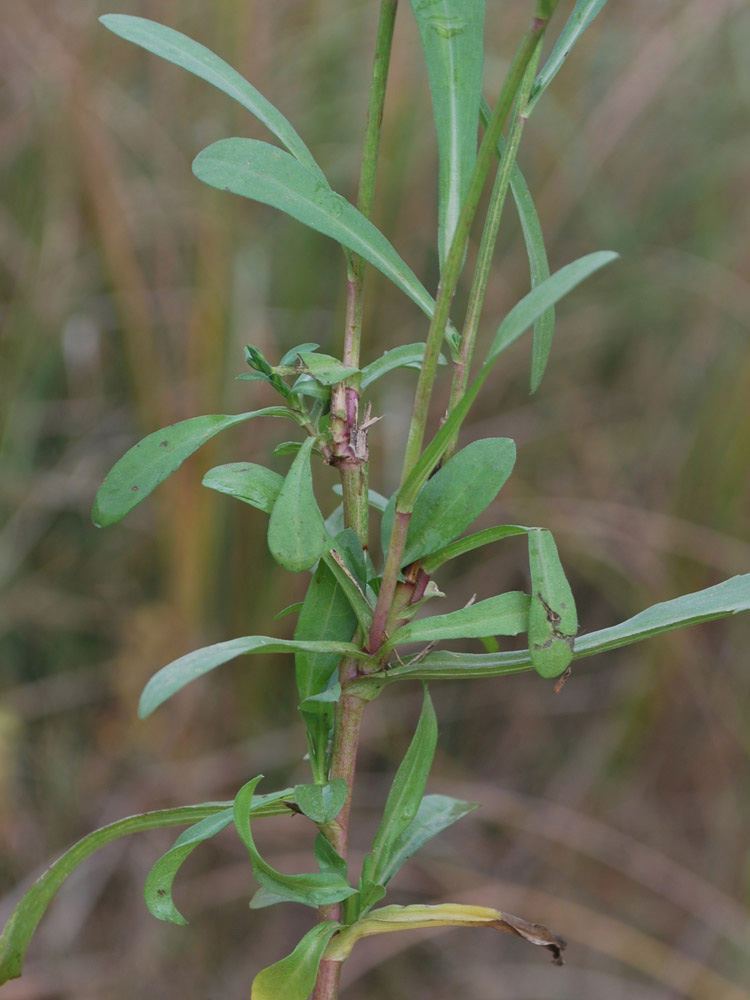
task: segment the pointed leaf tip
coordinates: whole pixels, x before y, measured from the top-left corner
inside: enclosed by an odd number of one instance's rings
[[[238,72],[204,45],[176,30],[145,18],[126,14],[104,14],[99,19],[100,23],[120,37],[174,64],[209,83],[236,101],[257,118],[273,133],[292,155],[321,181],[327,184],[324,174],[307,147],[285,116]]]
[[[99,528],[119,522],[199,448],[221,431],[259,416],[285,417],[295,419],[295,413],[286,407],[272,406],[260,410],[234,415],[207,415],[190,418],[154,432],[133,446],[112,468],[97,492],[92,513],[92,520]]]

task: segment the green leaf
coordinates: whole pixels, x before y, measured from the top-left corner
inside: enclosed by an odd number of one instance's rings
[[[330,399],[331,393],[330,387],[324,386],[308,375],[303,374],[295,381],[291,388],[291,392],[298,396],[307,396],[323,402],[327,405]]]
[[[513,307],[500,325],[487,358],[479,374],[469,386],[462,400],[451,412],[422,454],[399,491],[396,506],[396,510],[408,512],[418,492],[430,476],[450,443],[460,428],[500,352],[513,342],[549,308],[562,298],[584,279],[606,264],[617,258],[617,254],[605,251],[588,255],[562,268],[531,291]]]
[[[193,417],[152,433],[130,449],[111,469],[97,493],[92,513],[92,520],[97,527],[109,526],[121,520],[200,447],[221,431],[258,416],[286,417],[297,419],[292,410],[278,405],[259,410],[235,415],[209,415]]]
[[[357,905],[357,917],[361,913],[366,911],[372,906],[386,895],[386,887],[363,876],[360,880],[359,887],[359,896],[356,901]]]
[[[750,610],[750,573],[731,578],[715,586],[654,605],[620,624],[579,636],[575,641],[573,660],[580,659],[636,643],[660,634]],[[497,676],[532,669],[532,663],[528,650],[490,654],[469,654],[440,651],[429,654],[420,661],[393,666],[382,676],[385,681],[404,679],[464,679]]]
[[[423,359],[425,343],[414,343],[400,346],[385,352],[382,356],[364,367],[361,374],[361,389],[365,390],[368,386],[389,372],[399,368],[420,368]],[[444,357],[440,354],[438,363],[443,365],[447,363]]]
[[[352,643],[327,641],[312,642],[279,639],[265,636],[247,636],[214,644],[187,654],[173,661],[155,674],[146,685],[139,701],[139,716],[144,719],[165,701],[192,681],[240,655],[262,653],[285,653],[289,652],[334,653],[339,656],[352,656],[366,660],[368,655]]]
[[[357,534],[352,528],[345,528],[335,536],[333,545],[359,587],[364,589],[367,581],[367,562],[364,550]]]
[[[286,441],[275,446],[272,453],[275,456],[285,456],[298,454],[302,443],[298,441]],[[280,477],[283,481],[283,477]]]
[[[122,837],[149,830],[189,824],[214,816],[227,808],[227,802],[210,802],[202,804],[154,811],[127,817],[99,829],[81,839],[45,870],[22,897],[7,922],[0,939],[0,985],[21,975],[23,960],[33,933],[55,895],[67,877],[88,857],[107,844]]]
[[[330,237],[361,256],[388,277],[430,317],[434,309],[434,300],[382,233],[350,203],[284,151],[257,140],[233,138],[214,143],[197,156],[192,166],[195,175],[209,185],[276,207],[309,227]]]
[[[298,352],[298,356],[307,370],[308,374],[318,383],[325,386],[331,386],[341,382],[359,373],[359,369],[344,364],[339,360],[329,355],[303,352]]]
[[[541,224],[531,193],[518,165],[514,163],[511,171],[510,186],[518,214],[524,238],[530,270],[531,288],[534,288],[550,277],[550,272]],[[555,323],[554,307],[550,307],[534,321],[533,332],[531,366],[531,393],[535,392],[542,379],[550,353]],[[491,119],[492,111],[483,97],[480,106],[480,115],[483,124],[486,128]],[[498,157],[502,157],[505,141],[502,137],[497,148]]]
[[[253,981],[251,989],[251,1000],[306,1000],[314,988],[319,966],[327,945],[341,925],[332,921],[325,921],[314,926],[302,939],[290,955],[260,972]]]
[[[572,49],[583,33],[603,7],[608,0],[577,0],[573,9],[543,68],[537,76],[531,91],[525,110],[527,118],[559,70]]]
[[[180,835],[171,848],[156,863],[147,876],[144,891],[145,902],[152,915],[159,919],[181,925],[188,923],[175,906],[172,895],[172,887],[177,872],[187,858],[199,844],[219,833],[233,822],[233,809],[230,805],[221,811],[196,823]],[[278,792],[254,797],[250,809],[252,815],[259,816],[290,814],[290,810],[286,802],[294,792],[290,787]]]
[[[357,627],[357,620],[346,597],[328,566],[321,561],[308,588],[294,633],[295,641],[310,645],[322,641],[335,643],[337,648],[327,653],[304,649],[295,655],[297,688],[301,702],[324,691],[343,654],[337,647],[343,643],[348,645]]]
[[[249,852],[255,877],[259,883],[267,889],[288,899],[315,907],[340,901],[354,894],[356,890],[337,874],[329,872],[310,873],[287,875],[276,870],[263,859],[258,852],[251,834],[249,807],[253,793],[262,776],[258,776],[244,785],[237,795],[234,805],[234,818],[239,835]]]
[[[558,677],[567,669],[573,657],[574,639],[578,630],[578,620],[574,598],[561,564],[553,536],[545,529],[536,528],[528,532],[528,545],[532,592],[528,626],[530,655],[533,666],[540,675],[546,678]]]
[[[334,674],[332,676],[329,685],[325,690],[315,695],[310,696],[300,703],[300,707],[303,711],[307,711],[314,705],[318,705],[318,703],[328,703],[335,704],[340,700],[341,694],[341,686]]]
[[[294,572],[310,569],[318,560],[326,544],[326,533],[322,517],[314,496],[310,463],[310,457],[315,441],[309,436],[303,443],[287,474],[271,513],[268,530],[268,546],[275,560],[284,567]]]
[[[104,26],[121,37],[184,69],[211,84],[235,100],[259,119],[306,168],[325,181],[323,173],[305,144],[284,115],[265,98],[235,70],[209,49],[176,30],[141,17],[119,14],[106,14],[99,19]]]
[[[371,853],[365,860],[362,875],[363,883],[369,880],[377,885],[383,883],[383,873],[388,870],[396,845],[417,814],[423,796],[433,759],[437,740],[437,721],[428,691],[425,685],[423,707],[415,734],[394,778],[386,803],[382,819],[374,839]]]
[[[348,794],[348,787],[345,779],[341,778],[321,784],[301,784],[294,787],[294,800],[304,815],[317,823],[329,823],[337,816],[345,804]]]
[[[351,535],[356,544],[364,573],[364,555],[355,533],[348,529],[338,534],[335,543],[348,558],[332,550],[324,552],[308,591],[295,635],[301,638],[351,638],[359,622],[364,631],[369,631],[372,611],[356,578],[348,567],[358,570],[346,552],[347,537]],[[301,701],[300,710],[306,727],[311,765],[316,782],[321,783],[327,777],[330,738],[335,704],[342,694],[335,673],[341,656],[309,655],[298,654],[296,661],[297,683]]]
[[[367,600],[362,587],[347,565],[347,563],[335,547],[328,551],[324,552],[322,558],[334,576],[353,610],[359,624],[365,634],[369,631],[372,623],[373,611]]]
[[[274,893],[260,886],[252,896],[249,903],[249,908],[253,910],[266,908],[286,902],[292,901],[287,896]]]
[[[401,627],[392,635],[384,648],[391,648],[400,644],[415,642],[430,642],[448,639],[477,638],[493,635],[516,635],[527,630],[530,601],[529,595],[519,592],[510,592],[499,595],[447,614],[434,616],[409,623]]]
[[[540,285],[551,276],[540,221],[530,192],[518,167],[514,166],[510,181],[511,190],[517,210],[525,242],[529,263],[531,287],[533,289]],[[551,350],[555,324],[555,313],[554,306],[550,306],[533,321],[530,385],[531,394],[537,390],[544,374]]]
[[[517,525],[500,525],[477,532],[459,539],[443,548],[436,551],[424,559],[422,567],[427,575],[432,575],[440,566],[449,561],[468,552],[508,537],[527,534],[530,529],[526,527]]]
[[[476,158],[483,62],[483,42],[484,0],[410,0],[418,27],[429,78],[438,145],[439,236],[438,240],[440,264],[442,270],[451,245]]]
[[[535,287],[512,308],[499,326],[486,360],[486,364],[491,364],[499,354],[517,340],[544,312],[574,289],[580,283],[607,264],[618,258],[619,254],[609,251],[599,251],[587,255],[561,268],[553,275]]]
[[[576,640],[574,659],[631,644],[671,630],[697,624],[740,612],[750,610],[750,573],[733,577],[717,585],[652,606],[620,624],[581,636]]]
[[[175,906],[172,895],[172,885],[177,872],[183,863],[199,844],[219,833],[233,822],[233,811],[231,806],[216,815],[203,820],[191,827],[178,837],[171,849],[158,860],[147,876],[144,889],[144,899],[149,910],[157,919],[185,926],[188,922]]]
[[[462,533],[493,501],[511,473],[515,460],[516,451],[514,442],[506,438],[488,438],[472,442],[450,459],[435,475],[428,479],[416,497],[401,564],[406,565],[443,547]],[[387,546],[392,527],[396,501],[395,495],[385,512],[381,524],[381,538],[384,551]]]
[[[279,367],[291,366],[296,363],[299,352],[314,352],[321,345],[311,342],[306,342],[295,347],[286,352],[280,360]]]
[[[240,500],[258,509],[270,514],[284,481],[278,473],[253,463],[230,463],[210,469],[204,477],[202,485]]]
[[[284,608],[275,615],[273,620],[277,621],[290,614],[297,613],[303,608],[303,602],[296,602]]]
[[[478,808],[479,804],[468,802],[447,796],[434,794],[424,796],[413,821],[394,842],[389,861],[382,873],[383,882],[387,884],[408,859],[416,853],[425,843],[469,813]]]
[[[324,835],[321,833],[316,838],[314,848],[315,857],[321,872],[327,871],[335,873],[344,879],[347,879],[347,863],[336,851]]]

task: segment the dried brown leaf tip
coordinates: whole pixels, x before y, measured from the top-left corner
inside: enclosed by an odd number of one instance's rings
[[[560,966],[564,965],[563,953],[567,946],[566,941],[550,932],[548,928],[541,924],[528,922],[514,915],[504,913],[502,918],[493,924],[497,929],[520,937],[532,944],[545,948],[551,952],[554,964]]]

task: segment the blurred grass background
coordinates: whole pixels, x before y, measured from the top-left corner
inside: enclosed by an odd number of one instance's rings
[[[135,704],[146,677],[178,654],[223,637],[292,630],[293,619],[268,624],[304,584],[276,570],[265,549],[265,516],[200,488],[202,472],[223,460],[263,460],[287,431],[276,422],[252,423],[212,441],[120,527],[97,532],[88,518],[94,492],[109,467],[140,435],[190,415],[251,409],[271,402],[256,385],[238,382],[244,342],[254,343],[273,359],[301,340],[340,350],[344,273],[338,247],[273,211],[208,190],[190,176],[190,159],[204,144],[229,134],[267,137],[249,116],[213,88],[107,34],[95,18],[115,9],[164,21],[214,48],[288,115],[341,192],[353,198],[376,13],[374,3],[132,0],[4,0],[0,39],[0,130],[1,462],[0,916],[5,918],[26,879],[88,830],[133,811],[232,796],[242,781],[262,771],[268,787],[306,778],[288,661],[237,661],[182,694],[145,724],[135,721]],[[509,435],[519,444],[519,461],[510,483],[482,523],[538,523],[554,530],[588,631],[616,622],[646,606],[748,570],[750,486],[749,203],[750,13],[742,0],[635,0],[606,7],[529,123],[520,158],[540,211],[553,269],[592,249],[616,248],[624,258],[561,305],[550,370],[535,398],[528,397],[528,343],[507,354],[464,436]],[[518,942],[483,931],[377,939],[359,946],[345,972],[350,997],[467,997],[530,1000],[738,1000],[749,995],[750,621],[741,616],[582,663],[559,698],[535,676],[433,687],[442,731],[431,788],[485,803],[405,869],[394,884],[394,902],[472,899],[547,923],[571,942],[562,972]],[[154,922],[141,903],[142,878],[174,833],[122,840],[88,862],[55,902],[30,951],[25,978],[4,988],[13,998],[246,997],[253,972],[288,951],[310,923],[310,912],[296,906],[249,913],[250,870],[239,843],[225,834],[195,853],[179,877],[176,898],[192,922],[187,930]],[[435,147],[425,75],[407,3],[401,4],[389,91],[375,216],[408,262],[435,287]],[[389,689],[367,714],[352,851],[359,858],[418,712],[418,689]],[[387,493],[395,487],[414,376],[400,372],[375,393],[372,485]],[[440,576],[450,606],[524,584],[524,544],[510,540]],[[372,272],[367,283],[365,360],[425,335],[424,317]],[[509,209],[489,295],[484,337],[529,285],[517,222]],[[489,10],[486,94],[493,97],[530,5],[510,0]],[[309,862],[310,836],[301,821],[268,821],[256,831],[271,860],[290,871]],[[335,479],[326,469],[319,478],[321,503]]]

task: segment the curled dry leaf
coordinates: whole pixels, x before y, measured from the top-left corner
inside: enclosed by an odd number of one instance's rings
[[[516,935],[535,945],[543,947],[551,952],[554,964],[560,966],[564,964],[562,954],[567,946],[566,941],[551,932],[544,925],[536,923],[530,923],[516,916],[507,913],[502,915],[502,919],[494,925],[499,930]]]

